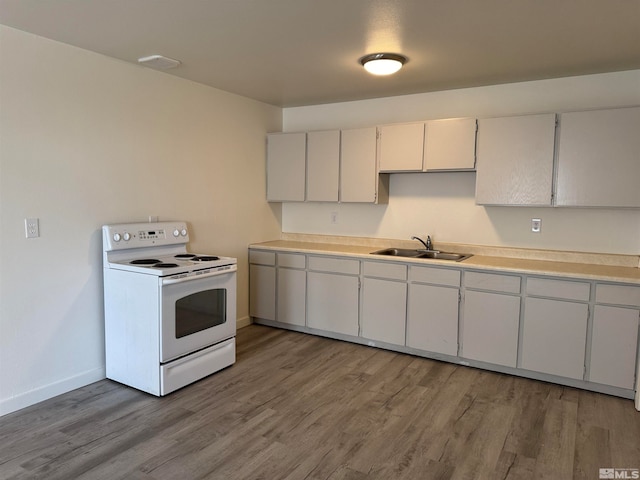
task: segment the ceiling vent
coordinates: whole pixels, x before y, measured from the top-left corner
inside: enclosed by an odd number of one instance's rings
[[[178,67],[181,63],[180,61],[159,55],[150,55],[152,56],[142,57],[138,59],[138,63],[148,67],[164,70]]]

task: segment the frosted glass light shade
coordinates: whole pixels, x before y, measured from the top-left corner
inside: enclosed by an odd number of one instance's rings
[[[396,54],[384,53],[377,53],[364,56],[359,61],[369,73],[376,75],[389,75],[394,73],[401,69],[404,64],[407,60],[404,56]]]

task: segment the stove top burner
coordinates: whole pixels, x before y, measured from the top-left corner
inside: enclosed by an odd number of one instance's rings
[[[215,256],[195,256],[189,260],[193,261],[204,262],[215,261],[219,260],[219,257]]]
[[[188,274],[199,270],[216,269],[226,270],[231,269],[235,269],[236,259],[222,256],[216,256],[208,254],[189,253],[182,250],[174,250],[158,248],[151,251],[138,251],[133,254],[113,259],[112,265],[117,268],[143,274],[159,276],[170,276],[179,273],[183,273]]]
[[[133,265],[152,265],[160,263],[160,260],[156,259],[138,259],[130,262],[129,263]]]

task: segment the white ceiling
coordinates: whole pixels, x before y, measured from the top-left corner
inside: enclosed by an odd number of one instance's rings
[[[336,102],[484,85],[634,69],[640,68],[640,0],[0,0],[0,23],[35,34],[136,64],[138,57],[159,54],[180,60],[182,65],[168,73],[282,107]],[[401,72],[388,78],[368,75],[357,62],[362,55],[377,52],[400,52],[410,59]]]

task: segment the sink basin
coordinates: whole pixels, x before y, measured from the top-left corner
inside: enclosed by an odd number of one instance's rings
[[[469,258],[473,255],[470,254],[464,254],[445,252],[422,252],[417,258],[430,258],[444,260],[456,261],[460,261]]]
[[[421,251],[414,249],[409,249],[387,248],[389,249],[378,250],[380,251],[371,252],[371,254],[378,255],[392,256],[407,257],[412,257],[416,258],[422,253],[426,253],[425,251]]]
[[[435,251],[430,251],[415,249],[388,248],[370,253],[373,255],[379,255],[401,257],[409,258],[432,259],[455,261],[461,261],[472,256],[471,254],[464,254]]]

